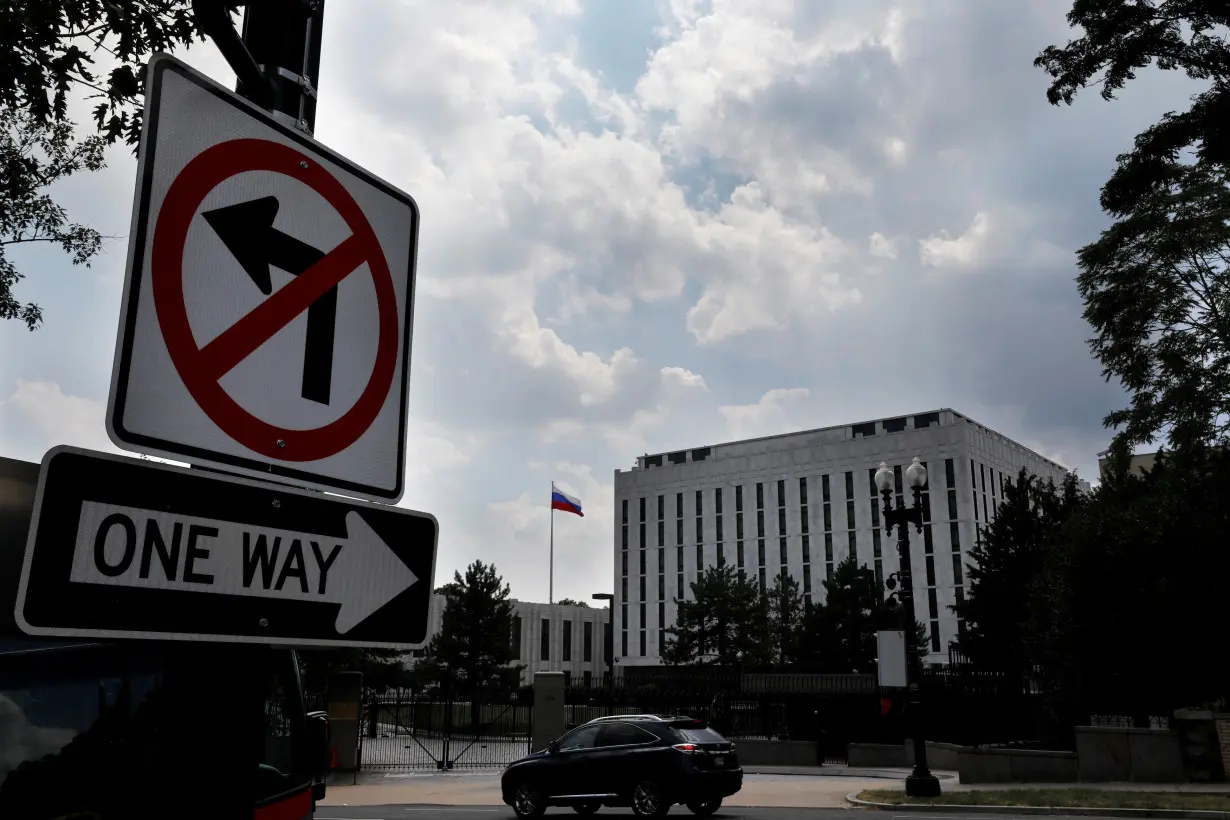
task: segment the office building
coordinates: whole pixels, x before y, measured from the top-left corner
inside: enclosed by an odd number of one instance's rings
[[[542,671],[564,671],[576,685],[600,685],[607,671],[607,651],[608,609],[604,608],[552,605],[512,599],[514,609],[511,640],[515,649],[513,663],[522,666],[521,675],[523,686],[532,684],[534,672]],[[433,637],[440,632],[446,599],[440,593],[433,593],[429,610],[428,634]],[[413,658],[422,657],[423,650],[412,653]]]
[[[616,658],[618,667],[661,664],[659,652],[675,619],[676,601],[691,599],[691,584],[702,570],[723,561],[745,571],[763,587],[771,587],[780,573],[794,577],[807,601],[824,602],[824,582],[848,555],[872,570],[880,581],[899,569],[895,543],[884,534],[873,474],[882,460],[892,466],[897,478],[894,504],[913,504],[909,488],[903,486],[903,470],[916,455],[926,464],[929,480],[922,499],[928,514],[923,535],[910,532],[916,618],[929,628],[929,663],[947,662],[947,647],[964,629],[950,608],[965,594],[965,564],[982,526],[992,519],[1005,483],[1023,467],[1032,474],[1061,481],[1068,470],[951,409],[643,456],[631,470],[615,471],[614,557]]]

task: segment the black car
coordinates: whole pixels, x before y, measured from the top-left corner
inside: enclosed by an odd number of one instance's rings
[[[592,815],[603,806],[630,806],[638,816],[661,817],[675,804],[685,804],[695,815],[710,816],[720,807],[723,799],[740,791],[743,775],[732,743],[702,722],[690,718],[648,715],[602,717],[573,729],[541,751],[514,762],[503,772],[502,799],[522,818],[539,818],[548,806],[570,806],[580,815]]]

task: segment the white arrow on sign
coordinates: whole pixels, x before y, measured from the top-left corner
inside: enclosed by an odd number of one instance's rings
[[[356,510],[346,513],[347,535],[344,539],[87,501],[82,506],[70,579],[75,582],[131,587],[188,591],[341,604],[334,628],[343,635],[419,580],[413,572],[395,555]]]

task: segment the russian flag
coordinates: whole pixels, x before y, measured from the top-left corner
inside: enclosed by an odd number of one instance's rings
[[[577,515],[583,517],[581,502],[576,498],[560,491],[552,484],[551,509],[572,513]]]

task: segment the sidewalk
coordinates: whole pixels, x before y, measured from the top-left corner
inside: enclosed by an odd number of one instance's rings
[[[337,806],[406,805],[501,806],[500,773],[488,771],[468,773],[390,773],[364,772],[359,775],[357,785],[352,785],[352,774],[332,776],[322,805]],[[745,771],[744,785],[740,792],[724,801],[724,805],[748,807],[803,808],[821,807],[840,808],[848,806],[846,795],[867,789],[894,787],[888,780],[904,780],[909,770],[859,769],[835,767],[756,767]],[[950,773],[937,773],[946,785],[955,781]]]

